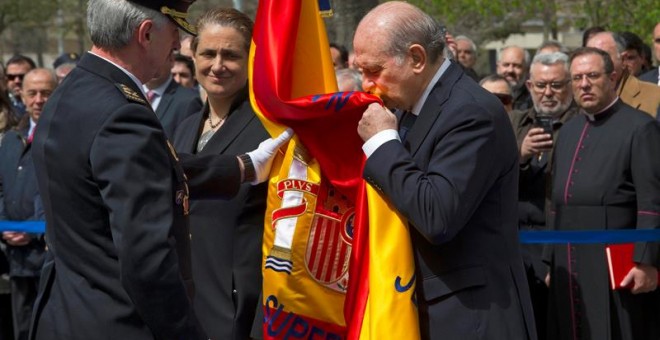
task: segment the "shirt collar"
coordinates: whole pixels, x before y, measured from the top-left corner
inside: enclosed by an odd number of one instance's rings
[[[31,117],[29,120],[29,125],[28,136],[31,135],[33,131],[37,124]]]
[[[595,116],[604,112],[610,109],[619,99],[618,95],[609,105],[602,110],[594,114],[590,114],[585,112],[585,114],[587,117],[589,121],[595,121]]]
[[[127,75],[130,79],[134,81],[138,88],[142,90],[144,96],[146,97],[146,93],[144,89],[143,85],[139,79],[126,69],[112,61],[91,51],[87,52],[91,54],[92,54],[108,62],[118,68]]]
[[[173,79],[171,75],[166,81],[159,86],[153,89],[150,90],[157,95],[157,96],[162,97],[165,91],[170,84]],[[146,85],[143,85],[143,89],[145,93],[149,90]]]
[[[448,59],[444,59],[444,61],[436,72],[431,81],[430,81],[422,95],[413,107],[412,112],[415,116],[419,115],[423,107],[423,106],[431,91],[444,73],[447,70],[451,63]]]

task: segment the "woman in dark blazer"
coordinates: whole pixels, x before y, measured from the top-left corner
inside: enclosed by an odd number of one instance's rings
[[[261,248],[267,188],[266,183],[255,186],[246,183],[232,200],[208,200],[191,202],[190,215],[193,277],[196,289],[194,305],[196,315],[210,339],[248,339],[261,289]],[[198,19],[198,34],[191,45],[196,66],[196,78],[209,96],[202,111],[185,119],[175,132],[174,145],[178,152],[201,154],[241,154],[256,148],[258,144],[269,136],[250,106],[247,83],[248,77],[248,59],[253,23],[246,15],[236,10],[223,8],[210,10]]]

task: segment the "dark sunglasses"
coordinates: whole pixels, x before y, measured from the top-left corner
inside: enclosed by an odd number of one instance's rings
[[[511,104],[513,99],[511,95],[507,94],[499,93],[493,93],[502,103],[503,105],[507,105]]]
[[[6,78],[11,81],[12,81],[18,78],[18,79],[22,81],[24,77],[25,74],[6,74]]]

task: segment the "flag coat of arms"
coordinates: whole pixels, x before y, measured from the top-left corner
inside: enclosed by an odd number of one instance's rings
[[[263,244],[263,327],[265,339],[336,339],[419,338],[417,314],[414,298],[415,276],[408,226],[379,194],[362,180],[361,175],[364,158],[361,148],[362,142],[357,132],[357,124],[367,106],[381,100],[368,94],[359,92],[338,92],[324,24],[320,16],[318,0],[261,0],[258,8],[250,56],[250,96],[253,108],[271,135],[279,135],[288,125],[297,134],[275,160],[271,172]]]

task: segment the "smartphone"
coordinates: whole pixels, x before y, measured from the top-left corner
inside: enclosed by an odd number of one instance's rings
[[[536,119],[535,123],[535,127],[539,127],[543,128],[545,134],[546,133],[552,135],[553,133],[553,118],[549,116],[537,116]]]

